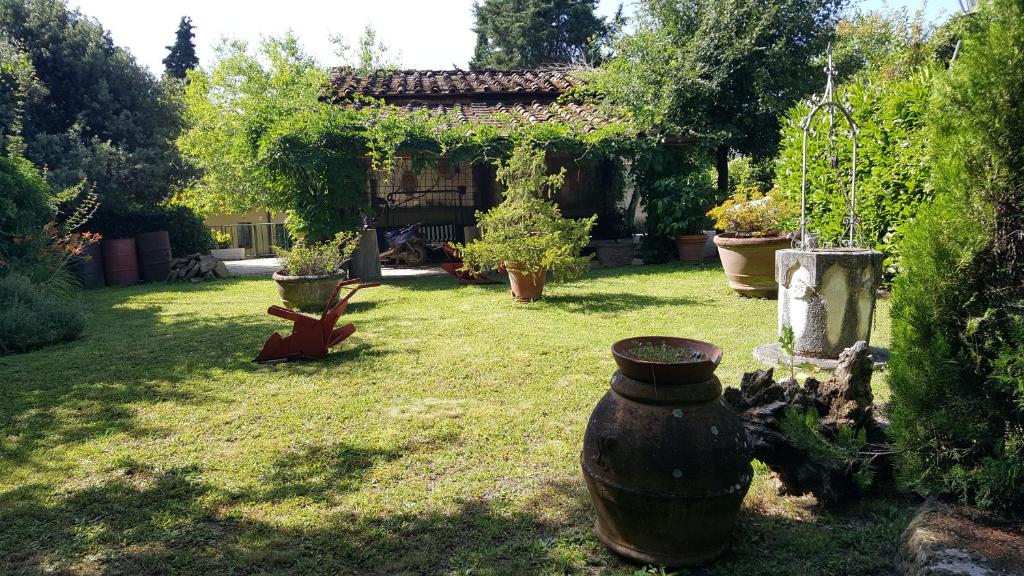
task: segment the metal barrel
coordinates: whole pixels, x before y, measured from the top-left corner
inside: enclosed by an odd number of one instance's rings
[[[100,288],[106,286],[104,275],[104,262],[100,243],[95,242],[85,246],[80,258],[74,264],[74,271],[85,288]]]
[[[135,235],[135,240],[140,276],[143,282],[153,282],[166,280],[170,272],[171,256],[171,249],[168,231],[158,231]]]
[[[134,237],[124,239],[111,239],[102,241],[102,251],[105,277],[107,285],[131,285],[139,282],[138,264],[136,258],[136,246]]]

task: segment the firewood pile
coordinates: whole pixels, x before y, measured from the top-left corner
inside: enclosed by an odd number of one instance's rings
[[[813,493],[822,504],[833,504],[870,489],[866,481],[876,488],[891,482],[891,450],[886,430],[889,422],[877,413],[871,390],[872,364],[866,343],[858,342],[840,355],[838,368],[823,382],[808,377],[802,386],[793,380],[775,381],[772,369],[746,373],[739,389],[729,388],[723,392],[723,400],[740,415],[756,458],[777,474],[783,493],[796,495]],[[787,431],[787,414],[794,411],[800,414],[813,413],[817,423],[811,431],[813,443],[801,442]],[[859,449],[845,458],[835,457],[844,430],[846,436],[858,438]]]
[[[227,278],[232,275],[224,263],[213,256],[196,253],[185,257],[173,259],[171,263],[170,272],[167,278],[166,282],[186,281],[195,283],[206,280],[213,280],[219,278]]]

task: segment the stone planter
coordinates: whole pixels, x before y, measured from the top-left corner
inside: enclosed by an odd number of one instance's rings
[[[776,279],[778,283],[778,327],[780,336],[785,325],[791,326],[794,334],[794,350],[797,355],[814,358],[838,358],[841,352],[860,340],[869,342],[875,301],[875,293],[881,278],[882,253],[877,251],[862,249],[844,249],[810,250],[785,249],[776,251]]]
[[[216,248],[210,250],[210,255],[222,261],[226,261],[241,260],[245,259],[245,248]]]
[[[308,312],[320,312],[325,308],[338,282],[347,279],[347,273],[341,272],[324,276],[288,276],[280,270],[272,275],[277,287],[278,294],[285,307]]]
[[[349,269],[353,278],[358,278],[364,281],[377,281],[381,279],[382,275],[376,229],[370,228],[362,231],[359,245],[353,256],[349,265]]]
[[[627,266],[632,264],[634,253],[634,242],[632,237],[627,238],[604,240],[592,240],[590,246],[594,248],[596,253],[596,259],[600,265],[606,267]]]
[[[713,239],[719,250],[719,256],[730,287],[742,296],[761,298],[776,298],[778,291],[778,283],[775,277],[775,251],[791,247],[791,239],[787,236],[778,235],[766,237],[738,237],[733,234],[719,234]]]

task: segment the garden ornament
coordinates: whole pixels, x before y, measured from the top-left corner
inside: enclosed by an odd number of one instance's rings
[[[875,293],[881,279],[882,253],[872,249],[861,233],[861,222],[856,211],[858,144],[858,130],[848,101],[838,102],[835,93],[835,71],[829,46],[824,95],[811,99],[809,113],[801,122],[803,133],[801,177],[801,207],[799,236],[794,239],[792,249],[777,250],[775,254],[775,274],[778,285],[778,330],[780,335],[790,327],[794,337],[793,347],[797,362],[809,362],[823,369],[835,369],[841,352],[858,341],[869,342],[875,304]],[[836,241],[827,241],[808,231],[808,141],[821,124],[827,138],[826,159],[842,196],[844,205],[843,232]],[[755,352],[756,356],[769,363],[783,356],[778,342],[760,346]],[[849,142],[849,157],[839,153],[843,139]],[[877,359],[883,356],[884,351],[871,348],[871,355]]]
[[[360,284],[360,279],[351,279],[338,283],[322,314],[319,319],[276,305],[268,308],[268,314],[294,322],[291,335],[283,336],[276,332],[268,338],[255,361],[260,362],[280,362],[299,358],[316,359],[324,357],[330,348],[345,340],[355,332],[354,324],[349,323],[339,328],[334,327],[340,317],[345,311],[352,296],[361,289],[379,286],[379,282]],[[350,287],[347,295],[339,299],[339,293],[342,287]]]

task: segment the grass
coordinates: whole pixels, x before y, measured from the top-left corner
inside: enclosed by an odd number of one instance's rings
[[[590,533],[594,518],[578,466],[583,432],[592,407],[605,392],[615,366],[608,348],[617,339],[639,335],[677,335],[713,341],[725,350],[718,374],[728,385],[756,367],[752,347],[774,339],[775,302],[741,299],[728,290],[719,268],[685,268],[679,265],[602,271],[574,284],[548,287],[545,301],[514,305],[502,286],[455,287],[451,278],[412,279],[359,293],[346,316],[359,330],[324,361],[264,366],[250,362],[269,333],[286,325],[264,311],[277,298],[270,280],[240,279],[204,284],[103,289],[84,296],[93,313],[80,340],[0,361],[0,574],[647,574],[608,553]],[[898,500],[869,500],[839,514],[815,510],[813,498],[778,497],[771,475],[758,466],[732,549],[708,574],[877,574],[887,572],[900,532],[910,517],[911,504]],[[888,343],[887,303],[880,303],[875,343]]]

